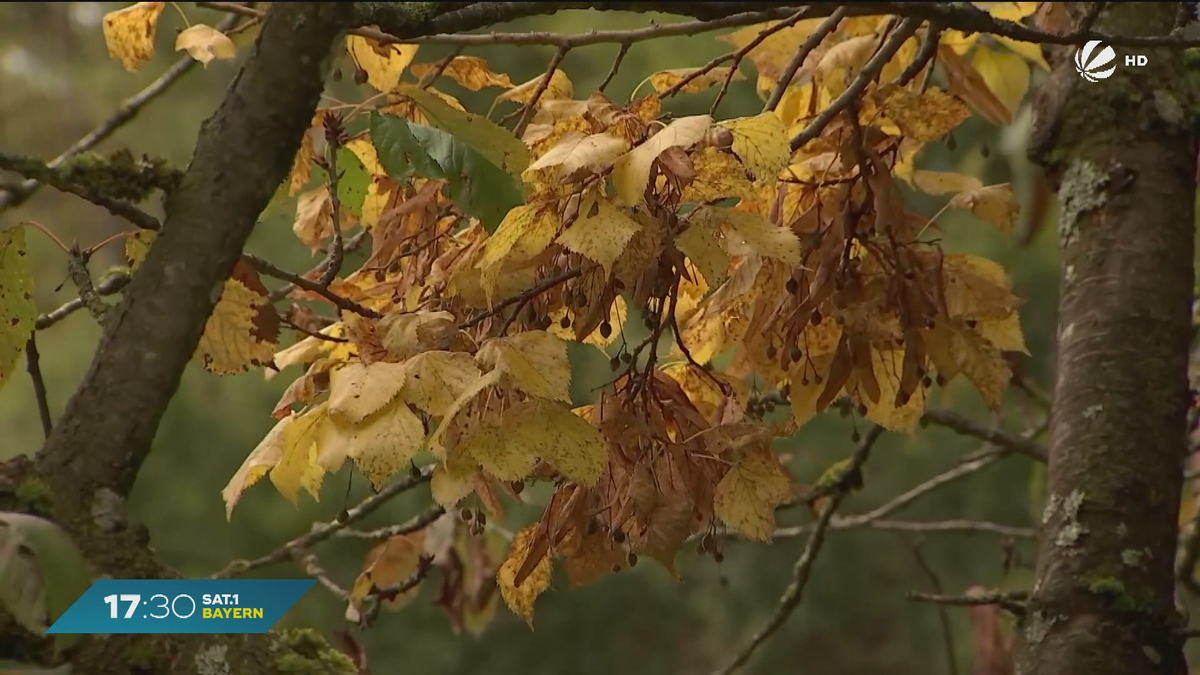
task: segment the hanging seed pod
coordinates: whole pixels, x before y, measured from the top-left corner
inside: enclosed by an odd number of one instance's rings
[[[601,322],[599,329],[602,338],[607,339],[612,335],[612,325],[606,320]]]

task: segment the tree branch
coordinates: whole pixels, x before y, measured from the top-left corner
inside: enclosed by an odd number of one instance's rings
[[[56,169],[36,159],[0,152],[0,169],[12,171],[25,177],[37,184],[46,184],[62,192],[73,194],[107,210],[111,213],[126,220],[140,228],[150,230],[160,230],[160,224],[157,219],[130,203],[114,199],[101,194],[89,186],[82,185],[65,180]]]
[[[56,493],[62,513],[79,515],[65,523],[84,551],[102,567],[112,554],[111,533],[100,531],[89,515],[98,493],[126,496],[149,449],[159,422],[198,343],[215,301],[214,290],[228,277],[258,217],[289,170],[304,130],[308,127],[323,87],[330,47],[349,10],[341,3],[278,3],[271,6],[254,49],[217,112],[203,125],[190,166],[169,200],[164,228],[120,302],[112,312],[88,373],[38,457],[38,471]]]
[[[1004,448],[1023,455],[1042,463],[1047,461],[1046,449],[1030,438],[1008,433],[998,429],[991,428],[958,413],[947,409],[928,409],[923,417],[928,422],[952,430],[962,435],[977,438],[997,447]]]

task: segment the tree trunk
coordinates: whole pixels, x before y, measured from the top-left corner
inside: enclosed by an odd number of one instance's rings
[[[1046,165],[1059,194],[1061,270],[1055,401],[1051,430],[1048,495],[1042,525],[1036,580],[1018,635],[1017,672],[1042,675],[1186,673],[1175,608],[1173,568],[1188,404],[1187,373],[1193,275],[1194,202],[1197,142],[1191,127],[1192,100],[1181,55],[1169,51],[1117,49],[1116,70],[1110,78],[1091,83],[1074,71],[1074,49],[1065,49],[1036,103],[1035,158]],[[1127,35],[1165,34],[1172,29],[1177,3],[1109,3],[1096,28]],[[1124,55],[1139,53],[1149,57],[1146,68],[1124,66]],[[1071,11],[1082,15],[1088,3],[1072,3]]]

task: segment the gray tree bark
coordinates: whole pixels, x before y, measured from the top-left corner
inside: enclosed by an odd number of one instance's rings
[[[1060,200],[1061,285],[1055,399],[1051,428],[1048,495],[1042,523],[1036,581],[1018,636],[1017,672],[1042,675],[1130,675],[1186,672],[1175,605],[1173,565],[1189,400],[1186,381],[1193,281],[1194,204],[1197,140],[1191,124],[1194,101],[1178,51],[1117,49],[1116,71],[1110,78],[1090,83],[1075,71],[1072,48],[1055,54],[1056,68],[1036,100],[1035,158],[1046,164]],[[1172,30],[1178,3],[1108,3],[1096,28],[1128,35],[1162,35]],[[1146,54],[1150,63],[1141,68],[1123,66],[1125,54]],[[1077,20],[1086,14],[1088,3],[1070,3]]]

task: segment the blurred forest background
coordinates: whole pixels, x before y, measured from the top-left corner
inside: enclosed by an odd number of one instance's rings
[[[552,675],[704,673],[725,662],[773,610],[804,542],[795,538],[767,546],[730,541],[721,565],[686,550],[679,555],[684,582],[674,582],[659,566],[648,564],[574,592],[562,580],[539,601],[535,632],[502,607],[483,636],[454,635],[442,611],[433,605],[437,583],[427,584],[419,600],[398,613],[385,613],[373,629],[356,635],[367,647],[375,673]],[[937,608],[905,599],[908,590],[934,591],[934,582],[913,552],[916,544],[946,593],[958,593],[975,584],[1011,589],[1027,587],[1033,546],[1020,540],[1011,551],[997,535],[934,534],[923,542],[884,530],[833,531],[799,610],[744,672],[923,674],[949,672]],[[260,556],[363,497],[367,481],[356,477],[347,496],[348,469],[327,480],[320,504],[304,498],[298,510],[265,483],[249,491],[228,523],[219,491],[273,423],[269,413],[293,373],[266,382],[261,371],[223,379],[192,366],[173,402],[133,495],[132,512],[149,527],[156,550],[186,576],[207,576],[232,559]],[[174,62],[173,37],[185,24],[169,7],[158,26],[158,55],[134,75],[107,56],[99,21],[116,3],[31,3],[0,4],[0,148],[47,158],[56,156]],[[1047,389],[1052,369],[1057,279],[1054,227],[1048,224],[1028,248],[1021,248],[968,215],[939,218],[945,248],[988,255],[1010,269],[1019,295],[1028,299],[1020,314],[1033,357],[1022,364],[1029,378]],[[237,36],[240,58],[199,67],[98,149],[161,156],[180,168],[187,164],[200,123],[214,111],[256,31]],[[915,520],[972,518],[1032,528],[1041,509],[1041,469],[1016,456],[935,493],[893,517]],[[887,435],[866,467],[866,489],[852,496],[841,511],[848,516],[877,506],[976,451],[979,443],[930,426],[910,438]],[[954,133],[956,149],[931,144],[918,159],[922,167],[977,175],[987,184],[1011,181],[1027,196],[1030,173],[1018,125],[1003,131],[975,117]],[[87,367],[100,331],[84,311],[37,335],[53,412],[59,415]],[[91,245],[130,226],[81,200],[44,189],[24,206],[0,215],[0,228],[30,218],[45,225],[65,241]],[[654,70],[700,65],[729,48],[711,34],[640,43],[631,50],[608,92],[622,101]],[[801,483],[814,483],[828,465],[852,451],[852,421],[828,413],[778,447],[792,454],[791,471]],[[29,378],[21,371],[0,393],[0,459],[37,450],[43,440]],[[280,198],[263,217],[248,248],[288,269],[307,270],[316,260],[291,231],[294,202]],[[572,32],[676,21],[675,17],[571,11],[496,28]],[[36,232],[32,236],[39,308],[46,312],[73,297],[63,254]],[[542,73],[553,53],[550,47],[495,47],[470,50],[519,83]],[[571,51],[563,66],[583,99],[604,79],[618,48],[613,44]],[[343,604],[318,585],[285,617],[284,624],[346,629]],[[347,586],[360,570],[367,545],[357,540],[337,539],[319,549],[325,566]],[[759,113],[753,67],[747,62],[719,111],[722,118]],[[971,672],[972,628],[965,610],[949,609],[958,672]],[[408,519],[429,502],[424,488],[395,501],[363,525],[370,527]],[[942,404],[990,422],[978,394],[965,385],[942,391]],[[475,111],[487,111],[496,89],[473,94],[444,79],[436,84]],[[707,112],[715,92],[678,96],[666,108],[685,115]],[[103,250],[91,265],[96,275],[123,262],[119,244]],[[339,62],[346,77],[332,88],[341,98],[354,97],[353,66],[345,55]],[[217,24],[222,16],[183,4],[191,21]],[[297,577],[301,570],[283,565],[259,570],[262,576]],[[928,216],[941,205],[933,198],[907,193]],[[422,47],[417,62],[431,62],[447,54],[444,48]],[[1028,399],[1013,391],[1008,408],[1011,424]],[[782,525],[802,523],[811,516],[794,510],[781,515]],[[507,528],[516,530],[526,515],[513,510]]]

